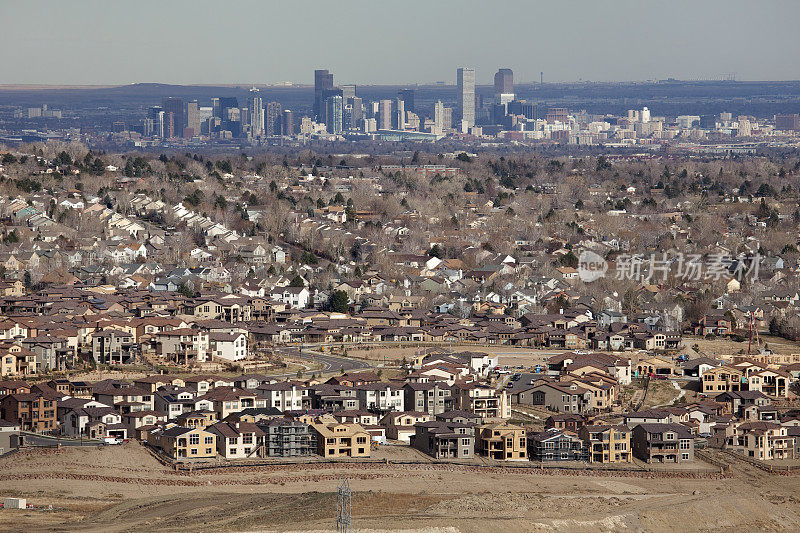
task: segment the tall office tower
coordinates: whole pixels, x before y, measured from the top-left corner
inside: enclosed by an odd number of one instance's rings
[[[371,133],[377,131],[377,124],[375,118],[366,118],[363,119],[361,128],[364,133]]]
[[[444,131],[449,131],[453,129],[453,109],[446,107],[443,110],[443,117],[442,126]]]
[[[220,98],[216,97],[212,97],[212,116],[215,117],[221,117],[220,106]]]
[[[380,102],[376,101],[373,101],[369,103],[369,108],[368,106],[369,111],[367,119],[368,118],[377,118],[378,114],[379,114]]]
[[[150,117],[142,119],[141,129],[143,137],[148,137],[152,136],[153,132],[153,121]]]
[[[342,97],[342,90],[338,88],[331,88],[329,89],[324,89],[322,92],[322,106],[320,112],[320,116],[318,121],[326,124],[326,126],[328,122],[327,117],[327,107],[326,103],[327,99],[336,96]],[[343,100],[343,106],[344,104],[344,98]]]
[[[461,131],[463,132],[470,127],[475,126],[475,69],[462,67],[457,69],[457,117],[461,124]]]
[[[165,117],[169,117],[169,121],[165,128],[169,137],[177,137],[182,136],[184,127],[186,126],[185,104],[183,98],[173,97],[168,97],[163,99],[162,103],[165,113]]]
[[[287,136],[294,136],[294,121],[293,112],[287,109],[283,111],[282,130],[282,135]]]
[[[259,137],[263,136],[265,131],[264,110],[262,99],[258,89],[254,88],[250,90],[249,109],[250,135],[253,137]]]
[[[152,135],[156,137],[163,138],[165,137],[165,113],[163,108],[159,106],[155,106],[150,109],[148,117],[152,122]]]
[[[201,134],[201,129],[202,119],[198,103],[196,100],[187,103],[187,111],[186,115],[187,119],[187,129],[192,131],[186,131],[187,134],[192,134],[189,136],[195,136]]]
[[[383,130],[392,130],[392,101],[387,99],[379,101],[378,120],[378,129]]]
[[[407,113],[415,113],[415,89],[401,89],[398,94],[400,99],[404,102],[404,108]]]
[[[326,124],[328,133],[337,134],[342,133],[343,121],[343,100],[341,94],[328,97],[325,101],[326,113]]]
[[[352,130],[354,128],[353,117],[353,112],[352,105],[346,103],[343,108],[343,122],[342,126],[344,131]]]
[[[525,116],[528,119],[535,120],[539,118],[538,106],[534,103],[526,102],[522,104],[521,110],[522,110],[521,114]]]
[[[217,99],[216,106],[214,110],[214,116],[221,119],[225,121],[229,120],[229,116],[228,109],[238,109],[238,99],[235,97],[222,97]]]
[[[211,137],[218,135],[221,127],[221,119],[215,116],[211,116],[204,120],[202,128],[202,133],[209,135]]]
[[[267,136],[274,136],[281,135],[282,131],[282,105],[278,102],[273,101],[268,103],[267,102],[265,114],[265,132]]]
[[[738,131],[737,135],[743,137],[748,137],[752,135],[752,124],[748,118],[742,117],[740,116],[738,119]]]
[[[244,107],[239,109],[238,116],[238,124],[239,130],[236,134],[237,136],[241,135],[245,135],[249,132],[250,120],[250,113],[249,108]],[[233,114],[231,114],[232,119],[235,118]]]
[[[348,102],[352,108],[352,122],[354,129],[360,125],[363,118],[363,105],[361,97],[354,97]]]
[[[434,110],[434,129],[432,133],[439,135],[443,134],[444,128],[444,105],[440,100],[435,103]]]
[[[646,123],[650,122],[650,110],[646,107],[645,106],[642,110],[640,115],[642,123]]]
[[[494,76],[494,92],[495,96],[506,94],[514,94],[513,77],[513,70],[506,68],[500,68]]]
[[[356,95],[356,85],[343,85],[339,88],[341,88],[342,92],[343,102],[346,104],[348,100],[354,98]]]
[[[405,130],[405,114],[404,101],[398,97],[395,101],[395,105],[392,123],[392,127],[397,130]]]
[[[324,90],[333,88],[333,75],[327,70],[315,70],[315,97],[313,111],[314,119],[319,122],[324,120],[323,116],[325,108],[325,99],[323,95]]]

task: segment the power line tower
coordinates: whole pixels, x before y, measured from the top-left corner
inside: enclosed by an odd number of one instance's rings
[[[352,533],[351,516],[351,491],[349,481],[345,479],[341,481],[338,488],[337,507],[337,533]]]

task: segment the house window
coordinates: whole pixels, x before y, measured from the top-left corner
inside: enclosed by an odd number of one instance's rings
[[[189,444],[192,445],[196,445],[200,443],[200,438],[198,434],[191,434],[189,437]]]
[[[213,444],[214,438],[210,436],[206,436],[204,440],[205,444]]]
[[[681,454],[682,460],[689,460],[689,454],[687,453],[683,453]]]
[[[197,455],[198,453],[198,449],[194,448],[192,448],[190,452],[191,455]]]
[[[205,451],[206,454],[211,454],[212,452],[212,448],[206,448]]]

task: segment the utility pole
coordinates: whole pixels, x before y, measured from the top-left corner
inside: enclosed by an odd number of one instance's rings
[[[352,533],[351,514],[351,491],[348,480],[344,479],[339,483],[337,498],[337,533]]]

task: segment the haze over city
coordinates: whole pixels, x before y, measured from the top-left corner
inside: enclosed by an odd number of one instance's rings
[[[2,2],[0,10],[3,69],[0,84],[124,84],[138,82],[195,84],[314,82],[309,73],[315,68],[332,68],[343,83],[390,84],[453,82],[453,66],[468,65],[476,68],[478,84],[488,84],[498,64],[515,69],[518,83],[538,81],[542,71],[546,81],[618,81],[660,79],[709,79],[734,74],[739,80],[784,80],[800,78],[800,65],[783,54],[800,49],[800,36],[796,30],[800,4],[792,0],[749,1],[745,0],[659,1],[650,0],[502,1],[490,4],[471,0],[411,1],[385,7],[372,1],[237,2],[224,5],[211,1],[111,3],[94,1],[66,2],[48,0],[41,2]]]

